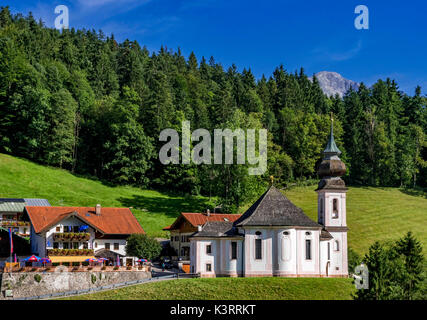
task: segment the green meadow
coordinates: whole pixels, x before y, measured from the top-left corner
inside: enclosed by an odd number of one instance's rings
[[[106,291],[88,295],[69,297],[70,300],[186,300],[233,300],[237,299],[246,300],[351,300],[351,295],[355,290],[352,279],[336,278],[273,278],[212,278],[171,280],[144,284],[113,290]]]

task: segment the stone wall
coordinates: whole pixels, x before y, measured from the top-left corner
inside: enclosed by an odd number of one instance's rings
[[[30,272],[4,273],[0,275],[1,287],[1,294],[0,299],[5,299],[5,290],[12,290],[13,294],[13,298],[23,298],[27,297],[40,296],[62,292],[92,289],[99,287],[133,281],[151,278],[151,272],[139,271],[96,271],[74,272],[69,272],[67,268],[56,268],[55,272]]]

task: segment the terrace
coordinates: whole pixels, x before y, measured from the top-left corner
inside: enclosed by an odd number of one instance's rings
[[[151,272],[151,266],[147,265],[133,266],[114,266],[94,265],[90,265],[86,263],[81,264],[73,263],[63,263],[56,266],[55,265],[49,266],[37,266],[17,267],[13,267],[11,271],[9,267],[0,268],[0,273],[5,272],[11,272],[15,273],[24,272],[33,272],[37,273],[44,272],[90,272],[100,271],[105,272]]]

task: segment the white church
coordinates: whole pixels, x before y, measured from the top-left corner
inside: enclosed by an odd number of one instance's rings
[[[297,207],[272,185],[237,221],[209,221],[199,227],[197,232],[190,237],[190,267],[192,273],[200,273],[201,277],[252,277],[271,276],[294,277],[348,277],[346,209],[346,195],[347,189],[344,182],[340,177],[345,174],[346,166],[339,158],[340,152],[334,140],[332,125],[330,137],[324,152],[324,158],[317,171],[321,179],[316,190],[318,194],[318,222],[311,220],[301,209]]]

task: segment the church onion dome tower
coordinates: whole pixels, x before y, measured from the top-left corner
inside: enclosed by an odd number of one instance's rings
[[[333,133],[333,119],[331,122],[331,130],[328,142],[326,147],[323,153],[324,157],[318,169],[318,175],[322,178],[318,186],[318,190],[323,189],[345,189],[345,183],[340,177],[346,173],[346,167],[339,157],[341,153],[336,144]]]

